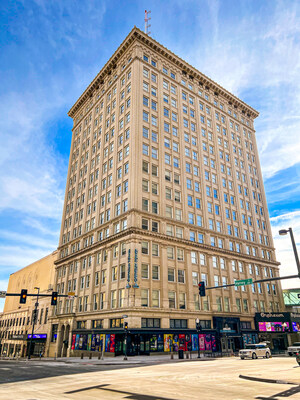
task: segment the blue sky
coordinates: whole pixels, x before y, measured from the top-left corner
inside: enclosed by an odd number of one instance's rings
[[[67,112],[79,96],[134,26],[144,28],[144,9],[151,9],[151,27],[152,37],[259,111],[260,115],[255,122],[257,139],[278,260],[282,263],[282,274],[295,273],[296,268],[289,238],[277,236],[278,229],[293,226],[296,239],[300,240],[300,4],[295,1],[240,1],[189,0],[155,1],[31,0],[15,1],[1,0],[0,5],[1,30],[0,35],[0,133],[1,137],[0,164],[0,290],[6,290],[9,274],[48,254],[57,247],[65,187],[72,123]],[[285,286],[299,286],[298,282],[287,282]]]

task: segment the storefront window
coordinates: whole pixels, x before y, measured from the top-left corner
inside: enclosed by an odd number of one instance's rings
[[[92,328],[94,329],[99,328],[97,329],[102,329],[103,327],[103,320],[92,320]]]
[[[186,329],[187,327],[187,320],[183,319],[170,319],[170,328],[181,328]]]
[[[211,329],[211,320],[200,320],[199,323],[202,329]]]
[[[251,322],[249,321],[241,321],[240,324],[240,328],[242,329],[246,329],[244,330],[248,329],[251,329]]]
[[[160,319],[156,318],[142,318],[141,321],[141,327],[144,328],[160,328]]]
[[[58,324],[53,324],[52,327],[51,338],[51,342],[56,342],[57,338]]]
[[[110,322],[110,327],[113,328],[123,328],[123,322],[124,324],[123,318],[117,318],[115,319],[111,319]]]
[[[85,329],[86,327],[86,322],[85,320],[83,321],[77,321],[77,329]]]

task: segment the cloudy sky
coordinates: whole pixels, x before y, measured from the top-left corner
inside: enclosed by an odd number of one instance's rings
[[[144,29],[144,9],[152,10],[151,31],[154,38],[260,112],[255,124],[258,144],[277,255],[283,275],[295,273],[296,268],[289,237],[278,237],[278,229],[292,227],[296,240],[300,239],[300,2],[268,0],[206,0],[125,1],[107,0],[29,0],[17,1],[1,0],[0,5],[1,30],[0,37],[0,133],[1,137],[0,160],[0,290],[6,290],[9,274],[48,254],[57,247],[61,218],[71,136],[71,120],[66,114],[72,105],[134,26]],[[299,282],[285,281],[284,287],[299,287]],[[0,300],[0,311],[3,304]]]

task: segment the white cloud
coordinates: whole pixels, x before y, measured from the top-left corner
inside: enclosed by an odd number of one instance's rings
[[[193,45],[190,53],[183,49],[186,58],[201,71],[230,91],[239,96],[249,98],[249,103],[261,113],[255,123],[260,156],[264,178],[273,177],[278,171],[295,165],[300,162],[300,142],[299,138],[300,126],[299,112],[300,102],[300,5],[296,2],[287,7],[284,2],[278,1],[271,7],[260,14],[247,14],[247,7],[244,11],[245,17],[238,18],[233,26],[233,18],[225,19],[221,16],[220,3],[208,1],[209,10],[207,20],[203,21],[203,14],[199,13],[198,30],[207,33],[207,40],[199,40]]]

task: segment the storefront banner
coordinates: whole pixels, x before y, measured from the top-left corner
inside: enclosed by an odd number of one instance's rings
[[[92,338],[92,334],[88,334],[87,345],[87,350],[90,351],[91,351],[91,344]]]
[[[191,351],[192,349],[192,339],[191,334],[187,334],[185,335],[186,345],[186,351]]]
[[[205,334],[199,334],[199,347],[200,351],[204,351],[205,349]]]
[[[163,352],[164,350],[164,341],[163,334],[158,334],[157,339],[157,348],[158,352]]]
[[[47,338],[47,334],[33,334],[33,339],[45,339]],[[27,338],[30,339],[32,335],[30,333],[29,335],[28,333]]]
[[[184,350],[184,352],[186,348],[185,339],[185,334],[179,334],[179,350]]]
[[[85,334],[81,334],[79,338],[79,349],[82,350],[86,350],[87,348],[87,335]]]
[[[94,334],[92,334],[91,343],[91,351],[95,351],[96,349],[96,335]]]
[[[110,334],[106,334],[105,345],[105,352],[110,352],[110,336],[111,336]]]
[[[217,349],[216,343],[216,339],[215,335],[211,335],[211,343],[212,351],[216,351]]]
[[[150,338],[150,351],[154,352],[157,351],[157,335],[152,335]]]
[[[100,347],[100,334],[96,334],[95,337],[95,351],[99,351],[101,350]]]
[[[198,345],[199,339],[198,334],[192,334],[192,351],[197,351],[198,349]]]
[[[171,334],[164,334],[164,350],[165,352],[169,352],[170,350],[170,343],[173,343],[173,335]]]
[[[174,334],[173,337],[173,351],[176,352],[178,351],[179,347],[179,338],[178,334]]]
[[[115,352],[115,334],[111,334],[110,337],[110,346],[109,351],[111,352]]]
[[[274,322],[270,322],[258,322],[259,330],[261,332],[284,332],[285,330],[285,328],[288,330],[289,330],[289,322],[283,322],[278,321]],[[286,327],[283,326],[284,323],[286,324]]]
[[[76,334],[75,349],[76,350],[80,349],[79,348],[79,343],[80,335],[78,334]]]
[[[105,334],[100,334],[100,351],[102,352],[105,347]]]
[[[73,334],[72,337],[72,339],[71,350],[75,350],[76,335],[77,334]]]
[[[209,334],[205,335],[205,350],[211,351],[212,350],[211,343],[211,336],[212,335]]]
[[[294,332],[300,332],[300,324],[299,322],[295,322],[293,321],[292,323],[292,327]]]

